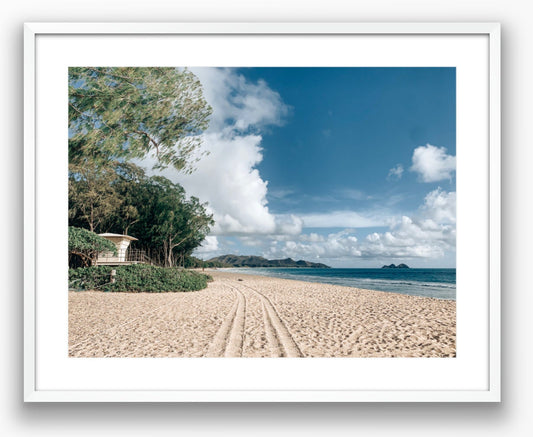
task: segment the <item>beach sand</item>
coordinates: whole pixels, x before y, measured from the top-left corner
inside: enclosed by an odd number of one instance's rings
[[[454,357],[456,353],[456,302],[339,286],[207,270],[215,280],[205,290],[183,293],[139,293],[69,292],[69,356],[74,357]]]

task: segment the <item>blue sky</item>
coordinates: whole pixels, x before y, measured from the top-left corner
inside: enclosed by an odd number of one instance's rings
[[[269,194],[293,189],[293,200],[304,194],[320,196],[333,196],[340,202],[350,201],[339,196],[341,190],[358,190],[370,195],[393,195],[401,192],[413,196],[404,202],[405,207],[418,207],[418,195],[428,188],[416,182],[416,175],[405,174],[401,181],[393,184],[386,180],[389,169],[399,163],[409,164],[414,147],[428,143],[445,146],[450,154],[455,155],[455,69],[447,68],[259,68],[239,71],[252,80],[263,79],[282,96],[284,102],[293,108],[283,127],[274,129],[263,137],[264,158],[258,167],[263,177],[269,181]],[[269,206],[276,211],[290,207],[269,195]],[[299,208],[306,211],[316,207],[325,208],[332,206],[323,202],[319,204],[300,202]]]
[[[192,176],[174,174],[168,169],[165,175],[183,184],[188,192],[208,202],[217,223],[211,234],[196,254],[205,259],[225,253],[261,255],[270,258],[291,258],[322,262],[337,267],[380,267],[383,263],[404,262],[414,267],[455,267],[455,68],[250,68],[228,69],[201,68],[191,70],[200,78],[207,99],[214,110],[209,130],[204,134],[204,149],[210,153],[198,163],[197,170]]]

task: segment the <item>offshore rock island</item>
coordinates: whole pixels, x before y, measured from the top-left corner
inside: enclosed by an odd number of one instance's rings
[[[222,267],[248,267],[252,268],[259,267],[272,267],[317,268],[329,268],[331,267],[321,263],[315,263],[303,260],[296,261],[290,258],[271,260],[258,256],[241,256],[229,254],[216,257],[209,260],[206,262],[216,264]]]
[[[408,268],[410,267],[405,264],[402,263],[397,265],[393,264],[387,265],[382,266],[382,269],[410,269]]]

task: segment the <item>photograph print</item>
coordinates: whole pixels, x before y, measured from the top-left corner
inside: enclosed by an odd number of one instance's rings
[[[70,67],[68,73],[68,288],[68,356],[72,358],[215,357],[269,358],[370,357],[455,358],[456,350],[456,68],[446,67],[324,67],[198,68],[192,67]]]

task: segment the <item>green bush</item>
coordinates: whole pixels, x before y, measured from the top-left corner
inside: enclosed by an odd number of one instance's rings
[[[191,291],[203,289],[207,287],[208,276],[194,271],[189,271],[178,268],[168,268],[139,264],[113,267],[109,266],[96,266],[74,269],[69,269],[69,289],[86,290],[90,289],[117,292],[168,292]],[[116,269],[115,283],[110,283],[110,277],[112,269]]]
[[[116,256],[117,254],[116,246],[110,241],[102,237],[95,233],[85,229],[69,226],[68,229],[68,239],[69,265],[71,265],[71,259],[74,255],[80,257],[84,266],[88,266],[92,264],[96,261],[99,252],[107,251]]]

